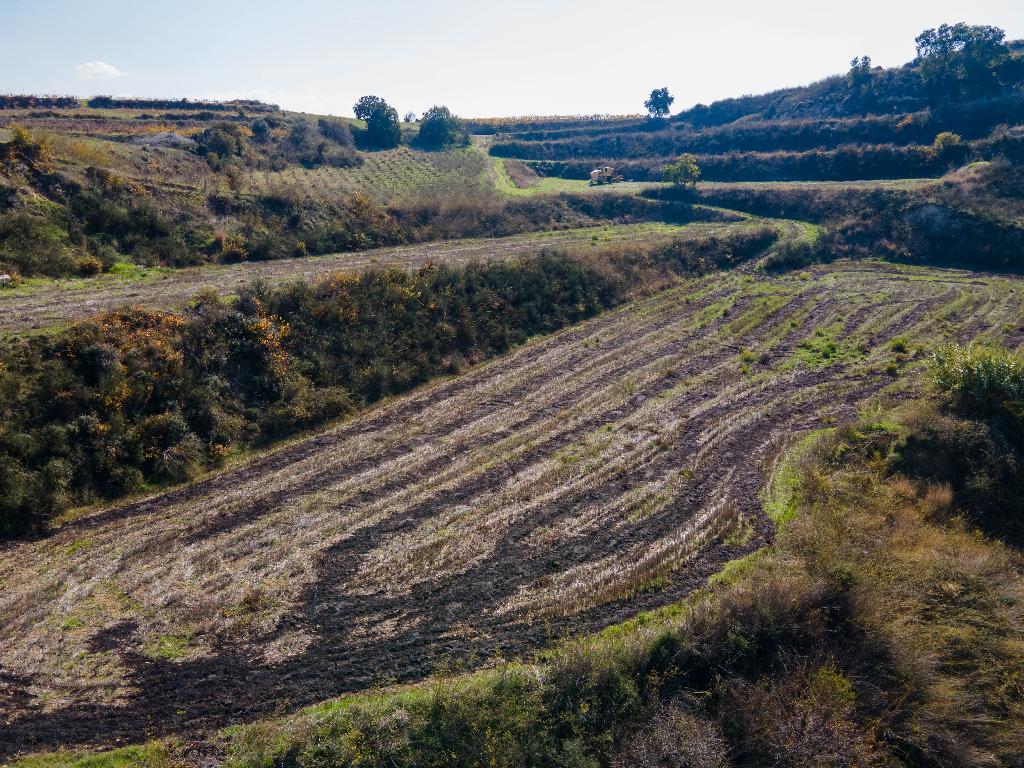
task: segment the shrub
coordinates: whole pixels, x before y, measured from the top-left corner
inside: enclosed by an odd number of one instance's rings
[[[337,119],[321,117],[317,122],[320,133],[326,138],[336,143],[345,147],[354,147],[354,140],[351,128],[348,124]]]
[[[52,152],[47,141],[34,138],[27,130],[19,126],[11,126],[12,140],[0,144],[0,163],[12,169],[19,164],[31,173],[45,173],[51,171],[53,159]]]
[[[97,257],[90,255],[86,255],[76,260],[75,265],[75,272],[79,275],[84,277],[99,274],[103,269],[103,264]]]
[[[871,729],[856,721],[856,693],[849,679],[831,664],[818,666],[804,662],[784,675],[772,675],[752,684],[736,680],[728,688],[725,704],[734,738],[741,743],[754,764],[787,765],[796,768],[816,768],[823,765],[832,768],[868,768],[877,764]]]
[[[182,439],[162,452],[161,459],[162,469],[167,478],[173,481],[184,481],[192,479],[205,469],[207,456],[205,448],[201,440],[195,434],[188,432]]]
[[[690,154],[683,154],[673,162],[662,167],[662,180],[679,186],[694,185],[700,180],[701,170],[694,156]]]
[[[14,265],[19,273],[27,276],[42,275],[58,277],[76,272],[76,261],[74,253],[68,245],[66,230],[48,217],[23,210],[0,215],[0,261]]]
[[[1024,415],[1024,357],[1017,353],[970,344],[947,346],[935,352],[932,366],[933,378],[938,388],[968,413],[985,417],[1000,415],[1017,419]]]
[[[263,103],[257,100],[238,99],[227,101],[199,101],[187,99],[155,99],[103,96],[96,96],[88,100],[87,105],[92,108],[99,109],[172,109],[226,112],[227,111],[235,112],[242,110],[253,112],[276,112],[280,108],[276,105]]]
[[[955,133],[946,131],[940,133],[936,136],[932,146],[933,150],[938,153],[944,153],[951,148],[959,145],[962,141],[961,136]]]
[[[909,420],[909,435],[895,447],[892,464],[895,470],[919,481],[944,485],[952,494],[952,508],[946,511],[946,518],[956,514],[966,515],[973,524],[989,533],[1019,544],[1024,541],[1024,454],[1019,430],[1008,430],[997,423],[979,419],[959,418],[946,413],[923,410],[914,413]]]
[[[197,149],[198,153],[206,158],[213,169],[220,169],[223,164],[232,158],[243,156],[246,152],[246,141],[242,126],[229,122],[219,122],[196,135]]]

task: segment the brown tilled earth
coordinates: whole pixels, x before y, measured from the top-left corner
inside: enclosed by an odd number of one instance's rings
[[[781,449],[803,432],[847,418],[894,382],[889,361],[904,369],[898,392],[917,376],[921,355],[897,359],[888,342],[902,334],[915,346],[974,335],[1021,344],[1020,282],[958,272],[841,264],[779,278],[732,273],[694,280],[525,347],[463,375],[382,405],[357,418],[179,490],[92,513],[41,539],[6,544],[0,551],[0,752],[5,755],[50,748],[131,742],[166,733],[195,734],[369,687],[528,652],[567,632],[588,632],[689,594],[727,561],[760,546],[772,535],[758,496]]]

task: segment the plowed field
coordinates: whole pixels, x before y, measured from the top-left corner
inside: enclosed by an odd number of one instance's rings
[[[772,535],[758,496],[780,450],[803,432],[844,419],[886,391],[911,392],[923,368],[923,345],[978,336],[1019,346],[1024,318],[1017,281],[953,271],[903,269],[879,264],[839,264],[777,278],[735,272],[696,279],[534,343],[463,375],[384,404],[352,420],[179,490],[89,514],[38,540],[9,543],[0,552],[0,741],[7,753],[201,731],[391,681],[415,679],[439,668],[481,664],[490,656],[525,653],[564,633],[590,631],[684,596],[729,560],[760,546]]]

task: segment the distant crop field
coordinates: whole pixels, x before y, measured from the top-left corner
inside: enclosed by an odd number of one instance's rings
[[[586,181],[553,177],[539,177],[535,185],[525,188],[516,187],[504,169],[504,159],[487,157],[478,148],[428,153],[404,147],[395,150],[365,153],[363,166],[352,168],[323,168],[314,169],[290,168],[280,172],[258,171],[248,174],[247,192],[258,194],[286,190],[299,195],[308,195],[321,199],[330,199],[355,193],[363,193],[376,200],[396,201],[420,199],[433,196],[499,193],[510,196],[590,192],[606,192],[629,193],[661,185],[657,182],[627,182],[610,185],[592,186]]]
[[[248,190],[262,195],[279,188],[328,199],[359,192],[375,199],[387,200],[418,197],[430,193],[462,194],[485,186],[486,159],[474,149],[442,152],[421,152],[404,146],[394,150],[364,153],[362,166],[350,168],[323,167],[311,170],[291,168],[278,172],[254,172],[248,175]]]
[[[70,520],[50,537],[7,544],[0,552],[0,666],[4,670],[5,738],[16,744],[43,748],[180,734],[296,707],[354,690],[530,651],[569,631],[590,631],[678,599],[700,586],[727,561],[760,546],[772,530],[758,496],[779,452],[802,432],[841,422],[884,393],[912,390],[933,344],[975,338],[1019,347],[1024,339],[1018,280],[864,262],[833,264],[775,278],[738,271],[696,279],[526,346],[473,371],[385,404],[359,417],[186,487]]]

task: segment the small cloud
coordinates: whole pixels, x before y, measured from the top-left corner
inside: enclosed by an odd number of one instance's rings
[[[105,80],[126,77],[127,73],[121,71],[114,66],[108,63],[99,61],[92,61],[83,63],[76,65],[75,70],[78,77],[84,80]]]

